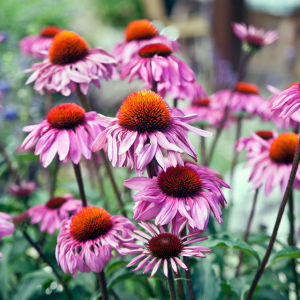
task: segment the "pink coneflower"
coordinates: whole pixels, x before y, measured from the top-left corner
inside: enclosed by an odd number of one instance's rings
[[[277,96],[277,97],[273,103],[271,111],[276,111],[281,112],[279,116],[285,120],[290,117],[299,121],[300,123],[300,112],[298,111],[300,107],[300,83],[294,83],[289,87]]]
[[[211,252],[211,250],[202,246],[189,246],[190,244],[202,241],[207,239],[207,237],[196,237],[203,232],[196,232],[180,238],[180,234],[184,227],[184,224],[177,232],[167,233],[162,226],[158,227],[149,222],[141,222],[138,224],[148,232],[146,233],[139,230],[134,230],[135,234],[132,234],[132,237],[146,244],[145,246],[132,243],[125,243],[122,245],[128,249],[123,249],[124,254],[134,254],[141,253],[126,266],[130,267],[139,262],[138,266],[133,270],[135,271],[139,270],[147,264],[143,274],[147,273],[148,271],[152,269],[151,276],[149,277],[153,277],[162,263],[163,266],[163,270],[166,277],[168,277],[168,262],[176,274],[178,273],[177,265],[186,270],[188,270],[187,266],[181,261],[179,257],[182,256],[203,258],[207,257],[201,252]]]
[[[280,117],[280,115],[282,111],[287,106],[286,104],[280,109],[273,111],[271,109],[274,103],[278,97],[282,92],[282,91],[272,86],[268,85],[267,84],[267,89],[273,94],[270,98],[268,102],[267,100],[258,110],[258,112],[261,116],[263,120],[268,121],[274,122],[278,128],[282,128],[287,129],[291,127],[294,130],[296,130],[300,121],[300,112],[296,111],[290,118],[285,119],[285,120]],[[294,85],[298,85],[299,83],[298,82],[290,85],[288,88]]]
[[[43,28],[40,32],[38,36],[28,36],[24,38],[20,41],[19,46],[21,49],[21,53],[25,55],[32,55],[37,59],[45,58],[47,56],[47,52],[53,40],[54,36],[63,30],[63,29],[58,27],[52,26],[48,26]]]
[[[263,104],[265,100],[260,96],[258,87],[253,84],[245,82],[238,82],[236,86],[234,92],[228,89],[222,90],[217,92],[213,95],[211,97],[215,102],[228,103],[228,101],[231,101],[230,107],[230,111],[234,113],[246,112],[251,114],[256,113],[259,107]]]
[[[256,28],[252,25],[251,25],[247,28],[246,24],[242,23],[233,23],[232,26],[233,26],[233,30],[236,36],[250,46],[255,49],[259,49],[263,46],[269,45],[274,43],[279,39],[277,30],[270,30],[266,32],[265,30],[261,28],[261,29]]]
[[[56,257],[58,264],[66,274],[70,272],[75,278],[78,270],[81,272],[89,272],[92,270],[97,273],[101,272],[105,264],[109,261],[112,256],[112,249],[117,250],[122,256],[121,246],[125,241],[129,242],[133,240],[131,236],[132,231],[136,229],[134,225],[126,218],[122,216],[111,216],[107,211],[102,208],[89,206],[84,208],[78,212],[69,220],[62,221],[61,230],[58,236],[56,250]]]
[[[13,234],[14,230],[14,225],[10,222],[11,218],[12,217],[8,214],[1,212],[0,213],[0,241],[2,237],[7,236]],[[2,255],[0,251],[0,260],[1,262]]]
[[[96,119],[98,113],[94,112],[90,112],[86,113],[84,109],[76,104],[72,103],[66,103],[58,105],[51,109],[48,114],[47,119],[36,125],[27,126],[23,128],[23,131],[30,133],[21,145],[21,149],[25,150],[30,148],[38,141],[35,150],[35,155],[40,155],[40,160],[45,168],[50,164],[57,152],[61,161],[68,162],[70,158],[74,164],[78,164],[82,153],[86,159],[90,159],[92,154],[91,149],[92,142],[99,133],[104,129],[99,120]]]
[[[140,191],[133,196],[135,202],[134,213],[134,219],[141,221],[155,219],[156,225],[164,225],[173,221],[176,215],[186,218],[191,228],[197,228],[198,230],[205,231],[209,220],[210,211],[212,211],[218,222],[222,222],[220,204],[224,209],[226,201],[221,189],[222,187],[230,188],[225,182],[215,176],[218,174],[204,167],[188,163],[184,166],[169,167],[165,171],[161,170],[156,177],[151,178],[137,177],[126,180],[123,184],[128,188]]]
[[[244,149],[248,152],[255,152],[259,153],[260,152],[262,147],[266,147],[265,144],[261,144],[261,139],[265,140],[269,140],[273,138],[273,132],[271,131],[267,131],[261,130],[263,131],[256,131],[255,134],[254,134],[249,137],[242,137],[237,141],[236,142],[235,147],[238,153]],[[258,135],[259,139],[257,137]]]
[[[55,232],[54,231],[60,228],[61,221],[65,220],[70,218],[70,214],[74,214],[82,208],[82,201],[74,198],[72,194],[65,194],[67,195],[50,198],[46,203],[34,206],[29,209],[28,212],[31,217],[31,223],[34,224],[41,222],[40,230],[43,232],[46,231],[51,235]]]
[[[136,76],[145,83],[145,87],[151,88],[153,84],[153,79],[157,84],[157,93],[163,97],[169,92],[174,99],[185,99],[194,100],[202,96],[206,96],[205,90],[203,88],[196,80],[194,73],[186,64],[176,57],[171,55],[173,51],[169,46],[162,44],[153,44],[145,46],[139,50],[138,54],[122,67],[121,74],[122,81],[130,74],[129,84]]]
[[[26,197],[30,196],[36,187],[36,183],[34,181],[30,181],[28,182],[24,180],[21,180],[19,185],[12,183],[9,184],[8,189],[9,193],[14,196],[19,198]]]
[[[191,121],[194,123],[203,123],[203,126],[210,126],[219,127],[220,123],[222,120],[224,112],[225,107],[225,103],[217,103],[208,97],[200,96],[200,97],[193,101],[192,102],[189,106],[184,109],[183,111],[185,115],[193,114],[197,114],[197,118]],[[228,121],[226,125],[230,124],[229,123]]]
[[[160,166],[165,170],[165,165],[162,151],[166,149],[170,162],[175,166],[184,164],[179,154],[185,152],[197,162],[197,155],[196,151],[187,138],[185,131],[190,130],[202,136],[211,136],[211,133],[198,129],[187,124],[186,122],[196,117],[196,115],[182,116],[173,115],[167,105],[160,96],[153,92],[149,91],[141,91],[130,94],[123,103],[116,118],[111,118],[100,115],[99,120],[109,124],[104,131],[98,135],[91,148],[94,152],[103,148],[108,153],[108,157],[114,166],[135,168],[139,176],[143,173],[147,165],[155,158]]]
[[[167,36],[159,35],[158,31],[152,23],[149,20],[143,19],[133,21],[128,24],[125,31],[125,41],[118,44],[113,48],[112,53],[116,57],[117,61],[123,65],[131,60],[138,52],[141,48],[145,46],[150,44],[163,43],[169,46],[175,51],[180,50],[180,46],[177,41],[170,40]]]
[[[286,189],[289,178],[291,172],[293,159],[295,154],[299,138],[295,133],[290,132],[286,132],[278,135],[274,133],[274,138],[268,140],[264,140],[257,136],[256,139],[261,145],[260,152],[251,152],[247,153],[247,159],[248,161],[244,168],[253,168],[249,181],[252,182],[252,188],[256,189],[265,184],[265,192],[266,196],[270,195],[274,187],[280,185],[281,193],[283,195]],[[300,191],[300,169],[298,168],[294,184],[294,188],[299,189]]]
[[[116,75],[116,59],[101,48],[90,49],[85,40],[75,33],[70,31],[62,31],[55,36],[49,50],[48,56],[43,62],[34,64],[31,69],[24,72],[34,72],[28,79],[26,84],[36,81],[33,88],[43,94],[45,90],[52,92],[59,92],[66,97],[76,90],[78,84],[82,93],[86,95],[90,82],[100,88],[99,78],[110,79]]]

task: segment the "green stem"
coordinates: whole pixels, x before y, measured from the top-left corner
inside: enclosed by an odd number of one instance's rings
[[[98,280],[100,288],[102,295],[102,300],[109,300],[108,295],[108,293],[106,283],[105,275],[103,269],[100,273],[96,273]]]
[[[80,164],[74,164],[73,162],[73,167],[75,175],[79,190],[80,196],[82,201],[83,207],[87,207],[87,202],[85,194],[84,189],[83,181],[81,171]]]
[[[34,247],[39,254],[40,257],[50,266],[58,280],[63,287],[63,289],[66,295],[69,300],[72,300],[72,297],[64,281],[58,273],[57,271],[51,263],[38,246],[31,238],[27,233],[26,231],[23,231],[23,234],[32,247]]]
[[[269,244],[266,251],[265,255],[256,273],[248,293],[246,299],[246,300],[250,300],[263,273],[266,266],[274,245],[278,231],[285,208],[286,204],[288,201],[292,189],[296,174],[299,165],[300,155],[300,138],[299,140],[296,151],[293,161],[292,169],[290,175],[287,187],[282,201],[280,206],[275,224],[270,240]]]
[[[255,190],[255,192],[253,200],[251,212],[249,217],[243,240],[246,242],[247,242],[250,231],[251,226],[255,210],[256,206],[256,204],[258,196],[259,188]],[[240,270],[242,264],[243,254],[244,253],[240,252],[239,257],[239,262],[238,266],[236,270],[235,277],[238,277]]]
[[[170,300],[176,300],[176,295],[174,282],[173,275],[173,271],[169,263],[168,264],[168,276],[167,278],[168,284],[170,295]]]

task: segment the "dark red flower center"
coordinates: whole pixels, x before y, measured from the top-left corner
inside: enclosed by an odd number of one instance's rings
[[[235,91],[238,91],[243,93],[252,94],[259,94],[259,88],[254,84],[249,83],[245,82],[238,82],[235,88]]]
[[[18,225],[28,221],[30,217],[29,213],[27,212],[28,211],[21,213],[13,217],[12,218],[12,222],[16,225]]]
[[[192,103],[193,106],[206,107],[208,107],[210,104],[211,100],[207,98],[201,98],[194,100]]]
[[[118,116],[119,121],[119,125],[129,130],[139,131],[139,133],[159,131],[162,131],[169,127],[171,120],[171,114],[169,108],[162,98],[154,92],[150,91],[141,91],[130,94],[121,106]]]
[[[154,37],[159,34],[157,29],[156,28],[149,20],[143,19],[141,20],[136,20],[129,23],[126,28],[125,33],[125,37],[127,42],[134,40],[139,40],[150,39]]]
[[[48,208],[52,209],[56,209],[58,208],[67,201],[67,199],[63,197],[54,197],[47,201],[46,206]]]
[[[273,132],[271,131],[256,131],[255,133],[263,139],[265,140],[269,140],[269,139],[273,138]]]
[[[291,84],[286,87],[286,89],[290,88],[290,87],[298,85],[300,91],[300,82],[295,82]]]
[[[151,253],[153,257],[161,258],[166,259],[178,256],[182,250],[183,246],[181,240],[176,236],[170,233],[162,233],[152,238],[151,238],[149,242],[147,247],[148,249]]]
[[[83,242],[89,240],[93,240],[106,233],[112,226],[112,222],[111,215],[105,210],[102,208],[89,206],[91,207],[86,207],[82,209],[73,216],[71,220],[70,232],[73,237],[79,241]]]
[[[170,167],[165,171],[161,172],[158,178],[158,184],[160,189],[167,195],[175,197],[187,197],[196,195],[200,191],[201,187],[201,180],[197,172],[193,169],[187,166],[177,166],[175,167]]]
[[[64,65],[76,62],[84,58],[89,52],[89,47],[85,40],[75,33],[70,31],[63,31],[57,34],[56,34],[49,49],[49,57],[52,64],[60,65]]]
[[[40,32],[39,35],[42,37],[47,37],[52,38],[58,33],[62,31],[64,29],[54,26],[48,26],[44,27]]]
[[[138,52],[141,57],[145,57],[145,58],[149,57],[153,57],[154,55],[163,56],[167,56],[171,55],[172,51],[172,49],[168,46],[164,44],[160,43],[155,43],[157,44],[153,44],[147,45],[141,48]]]
[[[272,143],[269,152],[271,160],[272,160],[277,163],[284,164],[289,164],[293,162],[293,160],[296,150],[299,139],[299,138],[295,133],[287,132],[279,135]]]
[[[255,47],[259,47],[262,46],[263,42],[263,37],[249,34],[246,38],[246,42],[251,45]]]
[[[72,103],[65,103],[56,106],[50,110],[47,116],[47,121],[55,128],[62,129],[66,129],[73,128],[78,125],[81,124],[84,119],[85,115],[85,110],[81,107],[76,104]]]

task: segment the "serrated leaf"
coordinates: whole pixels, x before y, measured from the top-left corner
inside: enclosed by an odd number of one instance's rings
[[[255,257],[258,262],[259,265],[260,263],[260,258],[257,252],[248,244],[242,240],[236,237],[226,234],[216,234],[218,235],[213,235],[208,237],[208,240],[204,241],[201,245],[207,247],[211,249],[221,247],[229,248],[238,250],[246,253],[254,257]]]
[[[300,259],[300,249],[296,247],[288,247],[276,253],[271,256],[269,265],[270,265],[279,260],[284,259]]]

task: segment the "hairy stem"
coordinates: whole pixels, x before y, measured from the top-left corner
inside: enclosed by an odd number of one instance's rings
[[[249,217],[246,229],[245,231],[243,240],[246,242],[247,242],[250,231],[251,226],[255,210],[259,189],[256,189],[255,192],[253,200],[252,207]],[[244,253],[240,252],[239,257],[239,262],[238,266],[236,270],[235,276],[238,277],[240,270],[242,264],[243,254]]]
[[[73,167],[75,175],[79,190],[80,196],[82,201],[83,207],[85,207],[87,206],[87,202],[84,190],[83,180],[82,177],[80,165],[79,162],[77,165],[73,163]]]
[[[124,204],[121,198],[121,195],[119,191],[115,180],[109,163],[103,149],[101,149],[100,152],[106,171],[112,186],[114,192],[117,199],[118,203],[124,217],[125,216],[126,218],[126,212],[124,206]]]
[[[169,263],[168,266],[168,276],[167,278],[168,284],[170,295],[170,300],[176,300],[176,295],[174,282],[173,277],[173,271]]]
[[[103,269],[100,273],[96,273],[100,288],[102,295],[102,300],[109,300],[108,295],[108,293],[106,283],[105,275]]]
[[[158,172],[158,164],[155,158],[153,158],[151,162],[147,165],[146,170],[147,168],[148,177],[150,178],[154,178],[152,177],[157,176]]]
[[[43,253],[40,248],[31,238],[27,233],[26,231],[23,231],[23,234],[32,247],[34,247],[39,254],[40,257],[50,266],[58,280],[63,287],[63,289],[66,295],[69,300],[72,300],[72,298],[67,286],[61,277],[48,259]]]
[[[48,93],[47,91],[46,96],[44,111],[44,112],[46,118],[48,114],[51,109],[52,105],[52,95],[49,91]]]
[[[85,110],[87,112],[91,111],[91,106],[89,101],[87,97],[86,98],[86,94],[85,96],[80,89],[80,87],[78,83],[77,86],[76,91],[79,99],[82,106]]]
[[[51,199],[53,197],[56,186],[57,178],[58,173],[60,164],[59,156],[57,155],[55,162],[55,166],[53,176],[53,178],[51,182],[50,191],[50,195]]]
[[[205,137],[201,136],[200,137],[200,143],[201,153],[202,165],[207,166],[206,150],[205,141]],[[205,130],[205,127],[202,125],[201,127],[200,125],[200,129]]]
[[[183,281],[179,279],[180,277],[181,279],[180,271],[178,268],[178,274],[174,274],[177,279],[178,279],[180,280],[175,281],[177,282],[176,286],[177,284],[178,295],[179,293],[179,298],[182,300],[186,300],[186,297],[184,292],[184,288]]]
[[[261,277],[265,268],[272,251],[276,238],[283,214],[291,192],[295,178],[296,173],[299,165],[300,155],[300,138],[299,140],[296,151],[293,161],[292,169],[290,175],[287,187],[285,191],[284,196],[279,209],[274,228],[271,236],[270,241],[263,259],[256,273],[252,283],[249,291],[247,295],[246,300],[250,300]]]
[[[189,257],[184,256],[183,259],[184,264],[187,266],[188,270],[186,271],[185,272],[185,276],[187,280],[187,285],[188,293],[190,300],[196,300],[196,298],[194,292],[192,280],[190,265],[190,261]],[[185,227],[182,231],[181,236],[182,237],[186,236],[187,232]]]
[[[178,98],[174,98],[173,101],[173,107],[176,108],[177,108],[178,104]]]

